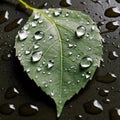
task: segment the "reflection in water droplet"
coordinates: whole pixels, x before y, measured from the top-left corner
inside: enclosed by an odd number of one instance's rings
[[[5,93],[5,97],[6,99],[10,99],[16,97],[18,94],[19,96],[19,91],[14,87],[9,87],[6,91]]]
[[[110,117],[110,120],[120,120],[120,108],[115,108],[110,110],[110,115],[109,113]]]
[[[12,114],[15,110],[15,106],[12,104],[6,103],[0,106],[0,113],[7,115]]]
[[[61,6],[64,7],[68,7],[72,5],[72,4],[71,0],[61,0],[60,3]]]
[[[25,31],[18,31],[18,36],[20,41],[24,41],[23,40],[27,39],[27,38],[29,34],[29,32]]]
[[[98,114],[102,112],[103,111],[103,107],[102,106],[99,102],[98,100],[92,100],[84,104],[84,109],[85,107],[86,112],[93,114]]]
[[[37,31],[34,36],[35,40],[40,40],[44,37],[44,33],[41,31]]]
[[[111,7],[107,9],[106,8],[105,15],[105,16],[110,17],[116,17],[120,16],[120,8],[118,7]]]
[[[117,53],[115,52],[117,51],[110,51],[108,55],[108,56],[110,60],[114,60],[118,58],[119,57]]]
[[[117,77],[115,74],[111,73],[107,73],[106,75],[102,76],[97,76],[96,79],[97,81],[105,83],[110,83],[116,81]]]
[[[22,116],[28,116],[35,115],[39,110],[40,109],[36,106],[32,104],[27,104],[29,103],[25,104],[22,104],[19,108],[19,114]]]
[[[75,31],[76,36],[79,38],[80,38],[85,35],[86,31],[86,28],[84,26],[80,26],[76,28],[78,29]]]
[[[113,22],[109,22],[106,24],[106,28],[110,31],[115,31],[119,26],[119,21],[111,21]]]
[[[0,11],[0,24],[1,24],[5,22],[9,19],[9,15],[8,11]]]
[[[32,62],[37,62],[41,59],[43,52],[41,51],[36,51],[38,52],[34,52],[32,55]]]
[[[87,56],[87,57],[82,58],[80,62],[80,68],[83,69],[89,68],[92,64],[93,63],[93,59],[91,57]]]

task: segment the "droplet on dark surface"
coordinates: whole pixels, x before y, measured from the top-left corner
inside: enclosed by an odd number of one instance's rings
[[[117,51],[110,51],[108,55],[108,56],[110,60],[114,60],[118,58],[119,57],[117,53],[115,52]]]
[[[15,106],[12,104],[6,103],[1,105],[0,106],[0,113],[7,115],[8,115],[12,114],[15,110]]]
[[[106,98],[103,98],[102,101],[103,103],[108,104],[110,103],[110,99]]]
[[[106,83],[110,83],[116,81],[117,77],[115,74],[111,73],[107,73],[106,75],[102,76],[96,76],[96,80],[100,82]]]
[[[2,11],[0,11],[0,24],[4,23],[5,22],[9,19],[9,12],[4,10]]]
[[[110,118],[110,120],[120,120],[120,108],[113,108],[115,109],[111,109],[109,114]]]
[[[64,7],[68,7],[72,5],[72,4],[71,0],[61,0],[60,3],[61,6]]]
[[[118,28],[120,24],[119,25],[119,21],[111,21],[113,22],[109,22],[106,24],[106,28],[110,31],[114,31]]]
[[[32,104],[26,103],[27,104],[22,104],[19,108],[19,114],[22,116],[31,116],[36,114],[39,110],[40,109],[36,106]]]
[[[19,91],[14,87],[9,87],[6,91],[5,93],[5,97],[6,99],[10,99],[16,97],[18,94],[19,96]]]
[[[109,90],[105,89],[100,89],[98,93],[99,95],[104,97],[108,96],[109,92]]]
[[[120,8],[118,7],[109,7],[111,8],[106,9],[105,14],[105,16],[110,17],[119,17],[120,15]]]
[[[102,106],[99,102],[99,101],[95,99],[96,100],[92,100],[84,104],[85,111],[88,113],[93,114],[98,114],[102,112],[103,111],[103,107]]]
[[[23,18],[19,18],[17,19],[12,22],[11,22],[5,26],[5,29],[4,27],[5,32],[9,32],[16,28],[20,25],[21,25],[21,23],[23,20]]]
[[[119,3],[120,3],[120,0],[115,0]]]

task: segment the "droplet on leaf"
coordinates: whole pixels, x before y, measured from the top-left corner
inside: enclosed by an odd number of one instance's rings
[[[62,11],[61,10],[57,10],[52,14],[56,17],[57,17],[61,15]]]
[[[18,34],[19,40],[22,41],[26,39],[28,37],[29,33],[30,32],[24,31],[19,31]]]
[[[86,31],[86,28],[84,26],[80,26],[76,28],[78,29],[75,31],[76,36],[79,38],[80,38],[85,35]]]
[[[38,52],[34,52],[32,55],[32,62],[37,62],[41,59],[43,52],[41,51],[36,51]]]
[[[44,33],[41,31],[37,31],[34,36],[35,40],[40,40],[44,37]]]

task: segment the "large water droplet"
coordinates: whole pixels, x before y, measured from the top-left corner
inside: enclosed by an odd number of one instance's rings
[[[16,97],[18,94],[19,96],[19,91],[14,87],[10,87],[6,90],[5,94],[5,98],[10,99]]]
[[[19,31],[18,34],[19,40],[22,41],[26,39],[27,39],[27,38],[29,34],[29,32],[25,31]]]
[[[106,75],[102,76],[96,76],[96,80],[100,82],[106,83],[110,83],[116,81],[117,77],[115,74],[111,73],[107,73]]]
[[[120,108],[115,108],[110,110],[110,115],[109,113],[110,117],[110,120],[120,120]]]
[[[76,36],[79,38],[80,38],[85,35],[86,31],[86,28],[84,26],[80,26],[76,28],[78,29],[75,31]]]
[[[32,62],[37,62],[41,59],[43,52],[41,51],[36,51],[38,52],[34,52],[32,55]]]
[[[109,22],[106,24],[106,28],[110,31],[114,31],[118,28],[120,24],[119,25],[119,21],[111,21],[113,22]]]
[[[37,31],[34,36],[35,40],[40,40],[44,37],[44,33],[41,31]]]
[[[93,63],[93,59],[91,57],[87,56],[87,57],[82,58],[80,62],[80,68],[83,69],[89,68],[92,64]]]
[[[26,103],[28,104],[22,104],[19,108],[19,114],[23,116],[28,116],[35,115],[39,110],[40,109],[36,106],[32,104]]]
[[[86,112],[93,114],[98,114],[102,112],[103,111],[103,107],[102,106],[99,102],[99,101],[95,99],[96,100],[92,100],[84,104],[84,109],[85,107]]]
[[[0,113],[8,115],[13,113],[15,110],[15,106],[12,104],[6,103],[0,106]]]
[[[111,7],[107,9],[106,8],[105,15],[105,16],[110,17],[116,17],[120,16],[120,8],[118,7]]]
[[[98,93],[99,95],[104,97],[108,96],[109,92],[109,90],[104,89],[100,89]]]
[[[60,5],[64,7],[68,7],[72,5],[72,4],[71,0],[61,0],[60,3]]]

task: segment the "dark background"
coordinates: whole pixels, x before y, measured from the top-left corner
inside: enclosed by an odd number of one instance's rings
[[[97,23],[99,28],[100,28],[101,34],[104,39],[103,48],[104,53],[103,56],[103,60],[101,63],[101,67],[97,69],[96,73],[92,81],[89,82],[84,90],[80,91],[78,95],[75,95],[71,100],[67,102],[64,108],[61,117],[57,120],[110,120],[110,112],[112,108],[120,108],[120,57],[116,57],[112,53],[114,50],[118,56],[120,56],[120,34],[119,27],[120,11],[118,11],[117,15],[113,17],[104,14],[107,8],[118,6],[120,8],[119,0],[71,0],[72,5],[65,7],[71,9],[78,10],[91,16],[92,19]],[[47,96],[37,87],[33,81],[31,81],[23,71],[22,67],[20,66],[19,62],[15,56],[15,52],[14,48],[15,38],[18,30],[24,25],[28,18],[31,12],[27,10],[27,11],[20,7],[17,0],[9,0],[11,2],[7,2],[3,0],[0,3],[0,11],[8,11],[9,15],[9,19],[4,21],[4,15],[0,15],[0,120],[56,120],[56,110],[54,102]],[[60,0],[25,0],[28,4],[34,7],[40,8],[59,7],[64,7],[60,5]],[[84,105],[87,101],[97,99],[103,107],[103,111],[98,114],[90,114],[85,111]],[[112,82],[106,83],[97,81],[100,79],[106,79],[109,81],[114,78],[109,76],[106,77],[104,76],[109,73],[116,75],[116,79]],[[109,94],[104,97],[99,94],[99,89],[105,89],[109,90]],[[5,103],[9,104],[13,104],[15,107],[15,111],[10,112],[7,107],[3,107]],[[26,105],[34,105],[38,107],[39,111],[32,110]],[[16,21],[21,18],[23,18],[22,24],[17,26]],[[113,25],[112,22],[118,20],[118,25]],[[120,116],[117,118],[111,119],[112,120],[120,120]],[[20,93],[16,93],[12,88],[16,89]],[[21,105],[27,110],[21,110]],[[110,15],[115,15],[115,13],[111,11]],[[105,99],[109,99],[109,102],[106,102]],[[23,113],[20,112],[23,111]]]

